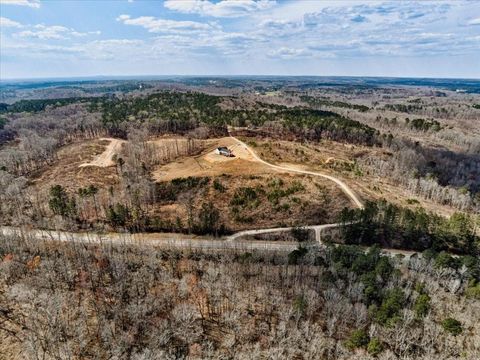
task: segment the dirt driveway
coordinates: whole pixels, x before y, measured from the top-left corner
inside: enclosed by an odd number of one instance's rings
[[[113,156],[119,153],[124,142],[126,141],[112,138],[102,138],[99,140],[106,141],[110,141],[103,153],[99,155],[93,160],[90,162],[81,164],[79,167],[95,166],[100,167],[107,167],[115,165],[115,163],[113,160]]]

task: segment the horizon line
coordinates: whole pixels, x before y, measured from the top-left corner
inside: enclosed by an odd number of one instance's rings
[[[133,79],[140,78],[153,78],[157,77],[165,78],[182,77],[184,78],[201,77],[207,78],[212,77],[225,78],[244,77],[249,78],[267,77],[304,78],[308,77],[329,78],[376,78],[399,79],[434,79],[457,80],[469,80],[480,81],[480,78],[468,77],[453,77],[415,76],[399,76],[377,75],[310,75],[306,74],[300,75],[264,74],[211,74],[207,75],[203,74],[180,74],[156,75],[151,74],[147,75],[90,75],[68,76],[38,77],[24,77],[0,78],[0,82],[17,81],[23,81],[60,80],[77,79],[86,80],[102,78],[106,80],[118,78],[129,78]]]

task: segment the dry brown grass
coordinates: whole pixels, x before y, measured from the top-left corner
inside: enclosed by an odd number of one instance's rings
[[[160,201],[149,208],[149,214],[174,224],[179,217],[185,226],[188,218],[187,203],[192,202],[193,208],[198,212],[204,202],[213,202],[220,211],[223,223],[231,230],[236,230],[293,225],[319,224],[336,221],[337,214],[344,206],[352,206],[340,189],[330,181],[308,176],[293,175],[279,172],[254,160],[252,156],[243,146],[239,146],[231,137],[217,139],[199,140],[198,149],[205,149],[195,156],[180,156],[177,160],[155,168],[152,172],[152,179],[158,182],[169,182],[174,179],[192,176],[210,178],[209,185],[191,194],[180,196],[178,201],[164,203]],[[358,194],[364,199],[376,199],[385,198],[394,203],[404,206],[417,206],[406,201],[415,199],[426,209],[448,216],[453,213],[453,209],[420,199],[383,179],[366,174],[358,174],[353,167],[355,159],[365,155],[389,156],[384,150],[325,141],[318,143],[299,143],[287,141],[270,141],[266,139],[244,138],[260,157],[270,162],[330,174],[342,179]],[[53,164],[37,172],[32,179],[32,185],[38,191],[47,191],[53,185],[59,184],[74,193],[81,187],[94,185],[106,192],[109,187],[118,188],[120,180],[115,167],[79,166],[100,157],[108,150],[110,142],[105,140],[95,140],[73,144],[62,148],[58,153],[58,160]],[[263,188],[267,192],[271,190],[267,185],[274,178],[282,179],[285,189],[295,181],[300,181],[305,189],[300,193],[281,199],[280,204],[273,205],[264,194],[259,204],[254,207],[243,209],[238,213],[233,213],[231,202],[236,190],[242,187]],[[152,140],[157,150],[167,143],[175,142],[175,146],[184,146],[185,139],[176,137]],[[215,154],[214,149],[219,146],[228,146],[236,157],[229,158]],[[216,191],[212,185],[216,177],[227,189],[223,192]]]
[[[69,190],[76,191],[78,188],[90,185],[95,185],[99,187],[107,187],[117,184],[119,179],[115,167],[102,167],[94,166],[80,167],[80,165],[91,161],[104,152],[109,142],[104,140],[90,140],[65,146],[57,152],[58,160],[50,166],[45,167],[33,174],[32,178],[32,185],[40,189],[47,189],[51,186],[59,184]]]
[[[153,178],[157,181],[166,181],[181,177],[196,176],[216,176],[224,174],[235,175],[243,175],[266,174],[276,171],[260,163],[254,161],[251,154],[233,139],[228,137],[217,139],[204,141],[203,145],[206,150],[197,156],[191,157],[184,157],[165,165],[157,167],[152,174]],[[224,146],[228,147],[233,151],[234,157],[225,157],[214,153],[215,147]]]
[[[179,194],[177,201],[163,204],[156,204],[151,214],[159,217],[164,221],[169,220],[174,224],[178,216],[185,224],[188,214],[188,206],[193,206],[193,212],[196,216],[200,210],[203,203],[212,202],[219,211],[222,222],[231,230],[235,231],[256,228],[265,228],[283,226],[310,225],[335,222],[341,209],[352,206],[349,200],[337,186],[329,181],[305,175],[284,174],[230,175],[222,175],[211,178],[207,185]],[[258,198],[244,206],[237,206],[238,212],[235,212],[232,200],[241,188],[255,189]],[[302,189],[288,196],[280,197],[278,203],[269,199],[269,194],[276,189],[284,190],[301,183]],[[224,191],[216,190],[213,184],[215,180],[225,187]],[[274,182],[281,183],[278,187],[272,186]]]
[[[103,167],[115,166],[114,156],[116,156],[121,152],[122,144],[126,141],[112,138],[103,138],[99,140],[103,143],[101,144],[107,143],[105,150],[94,158],[92,161],[79,165],[79,167],[86,167],[90,166]]]
[[[302,144],[290,141],[279,141],[259,140],[252,138],[244,139],[250,144],[256,144],[254,150],[264,159],[274,163],[294,166],[308,170],[318,171],[334,175],[343,180],[358,194],[364,199],[373,200],[384,198],[393,203],[403,206],[415,207],[420,205],[426,209],[444,216],[449,216],[455,212],[454,208],[433,202],[414,195],[408,191],[392,183],[387,179],[356,171],[352,167],[356,159],[366,155],[370,155],[379,158],[391,156],[384,149],[353,145],[324,140],[318,143],[306,143]],[[415,200],[419,203],[411,204],[409,200]]]

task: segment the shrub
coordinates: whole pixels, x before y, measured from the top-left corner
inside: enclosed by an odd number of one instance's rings
[[[291,234],[296,241],[300,242],[304,242],[308,240],[309,238],[309,230],[301,227],[295,227],[291,229]]]
[[[300,314],[301,315],[303,315],[307,307],[307,302],[304,296],[302,295],[298,295],[293,302],[293,306],[296,312]]]
[[[234,221],[241,223],[253,223],[254,219],[252,216],[246,216],[239,214],[238,214],[234,216]]]
[[[299,247],[299,248],[289,253],[288,258],[288,264],[292,265],[296,265],[298,262],[308,251],[307,249],[303,247]]]
[[[377,355],[383,351],[383,346],[379,339],[377,338],[372,338],[369,342],[367,346],[367,350],[370,355],[375,356]]]
[[[294,181],[288,189],[287,187],[286,194],[287,196],[297,192],[305,190],[305,188],[302,183],[298,181]]]
[[[445,252],[441,252],[435,259],[435,266],[439,268],[447,268],[458,269],[461,265],[461,261],[459,258],[455,258]]]
[[[216,191],[221,192],[225,192],[225,186],[217,179],[216,178],[213,182],[213,187]]]
[[[256,191],[254,188],[248,187],[243,187],[238,189],[237,189],[230,203],[233,206],[247,206],[252,202],[256,200],[258,196]]]
[[[283,186],[284,184],[283,180],[279,178],[273,178],[268,184],[269,187],[279,188]]]
[[[430,260],[435,259],[438,254],[435,250],[430,248],[431,249],[427,249],[422,252],[422,257],[426,259],[426,260]]]
[[[383,300],[379,308],[377,309],[374,308],[373,315],[376,321],[383,325],[390,326],[394,325],[399,319],[400,312],[405,304],[405,296],[403,292],[400,288],[395,288],[387,291]]]
[[[353,350],[353,349],[367,346],[368,343],[369,345],[369,338],[365,330],[361,329],[356,329],[358,330],[353,331],[349,338],[346,342],[345,344],[348,349]]]
[[[420,282],[415,284],[415,291],[419,293],[419,294],[423,294],[427,293],[425,291],[425,287],[424,283],[420,283]]]
[[[245,263],[251,261],[253,258],[253,254],[250,252],[246,252],[244,253],[239,255],[238,257],[238,261],[242,263]]]
[[[454,336],[459,335],[463,331],[461,323],[457,320],[452,318],[447,318],[442,322],[442,326],[444,330],[454,335]]]
[[[422,317],[426,316],[430,309],[430,296],[427,294],[422,294],[417,297],[417,298],[414,305],[414,309],[417,317]]]
[[[274,189],[267,194],[268,201],[277,206],[281,198],[287,197],[301,191],[305,189],[301,182],[297,181],[292,182],[291,186],[284,190],[280,187],[283,186],[283,180],[275,178],[268,185]]]
[[[468,298],[480,300],[480,284],[476,284],[478,285],[468,287],[465,292],[466,297]]]
[[[475,280],[480,281],[480,260],[476,257],[468,255],[469,256],[463,256],[461,260],[463,265],[467,268],[468,272],[467,274],[470,278]]]

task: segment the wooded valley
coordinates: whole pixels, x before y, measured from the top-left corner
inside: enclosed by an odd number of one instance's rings
[[[12,359],[248,359],[256,358],[295,359],[477,359],[480,351],[480,96],[430,86],[367,84],[357,86],[301,80],[220,79],[213,83],[203,79],[187,78],[181,81],[118,81],[44,85],[37,88],[8,87],[2,97],[8,101],[0,105],[0,227],[0,235],[0,352]],[[207,250],[100,242],[61,242],[29,235],[26,230],[42,229],[77,234],[126,234],[175,239],[208,239],[227,243],[239,231],[271,228],[292,229],[276,235],[246,237],[241,241],[293,245],[294,251],[221,248]],[[303,227],[335,224],[337,231],[326,230],[318,240]],[[332,179],[339,179],[361,199],[361,207]],[[234,156],[215,155],[215,149],[226,147]]]

